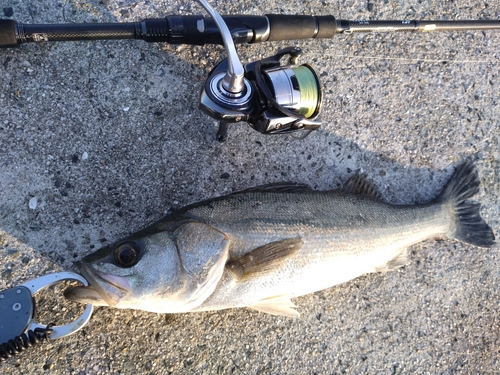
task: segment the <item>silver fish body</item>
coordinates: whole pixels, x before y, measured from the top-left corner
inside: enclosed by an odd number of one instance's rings
[[[479,205],[468,201],[478,190],[479,180],[473,164],[466,162],[459,166],[442,192],[433,202],[423,205],[401,206],[387,204],[378,198],[376,190],[360,176],[351,179],[344,190],[319,192],[300,187],[282,185],[246,191],[192,205],[175,212],[156,224],[83,259],[80,268],[92,287],[75,287],[66,292],[67,297],[80,302],[91,302],[122,308],[132,308],[165,313],[214,310],[241,307],[248,307],[276,315],[297,316],[291,298],[321,290],[368,273],[395,269],[407,263],[406,250],[411,245],[436,236],[445,236],[483,247],[491,247],[494,242],[493,232],[479,215]]]

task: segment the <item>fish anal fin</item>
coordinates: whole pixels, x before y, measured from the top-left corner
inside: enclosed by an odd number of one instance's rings
[[[296,306],[290,299],[290,297],[286,295],[277,296],[264,299],[250,305],[247,307],[255,310],[273,315],[292,317],[296,318],[300,316],[299,312],[295,310]]]
[[[400,268],[408,264],[409,264],[408,253],[406,248],[405,248],[398,254],[384,265],[380,266],[376,268],[376,272],[385,272],[395,270]]]
[[[247,278],[264,274],[274,270],[287,259],[295,254],[302,247],[303,243],[302,238],[290,238],[278,241],[272,242],[254,249],[238,258],[229,260],[226,264],[226,268],[237,282]]]
[[[371,182],[367,180],[366,176],[362,174],[356,174],[347,181],[342,188],[343,191],[355,194],[357,194],[376,199],[382,200],[382,196],[379,192],[377,188]]]

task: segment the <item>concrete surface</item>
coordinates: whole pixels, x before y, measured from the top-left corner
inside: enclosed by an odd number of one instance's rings
[[[482,204],[482,214],[499,238],[500,151],[499,96],[500,31],[421,34],[366,34],[339,36],[332,40],[285,42],[239,47],[242,62],[263,58],[286,46],[299,45],[305,53],[301,61],[313,63],[321,76],[325,90],[321,129],[300,142],[290,137],[263,136],[244,124],[234,125],[225,144],[214,142],[215,123],[196,108],[202,79],[224,55],[220,47],[167,46],[136,41],[116,41],[40,44],[0,51],[0,289],[10,287],[34,277],[61,270],[76,270],[71,262],[162,217],[171,208],[261,184],[283,181],[305,182],[320,190],[337,187],[359,169],[368,175],[391,203],[427,202],[437,194],[457,163],[471,156],[478,168],[483,183],[477,198]],[[496,374],[500,365],[500,262],[499,245],[487,251],[449,240],[423,242],[411,249],[411,264],[396,272],[371,275],[295,300],[302,317],[293,320],[242,309],[207,313],[168,315],[98,308],[89,326],[73,336],[47,343],[1,365],[0,373],[37,374]],[[397,1],[317,0],[280,2],[257,0],[213,3],[221,13],[331,14],[344,19],[499,19],[499,2],[416,0]],[[13,8],[13,19],[27,23],[128,21],[173,14],[204,14],[195,2],[111,0],[2,0],[2,8]],[[58,286],[39,297],[40,321],[60,323],[79,312],[79,307],[63,301]]]

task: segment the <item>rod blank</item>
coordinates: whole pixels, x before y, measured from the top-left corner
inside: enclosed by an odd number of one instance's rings
[[[500,21],[494,20],[457,20],[435,21],[403,20],[358,21],[338,20],[337,33],[370,32],[394,32],[403,31],[422,32],[445,31],[487,30],[500,30]]]
[[[17,47],[24,43],[47,41],[106,40],[119,39],[138,39],[150,42],[161,42],[173,44],[183,44],[198,45],[223,43],[219,30],[213,19],[192,15],[190,16],[170,16],[159,19],[147,19],[139,22],[123,23],[44,24],[24,24],[11,20],[0,20],[0,48]],[[442,21],[400,20],[360,21],[338,20],[331,16],[283,15],[270,14],[263,16],[239,15],[223,16],[235,43],[256,43],[268,41],[293,40],[315,38],[333,38],[334,34],[361,32],[396,32],[403,31],[420,32],[482,30],[500,30],[500,20],[450,20]]]

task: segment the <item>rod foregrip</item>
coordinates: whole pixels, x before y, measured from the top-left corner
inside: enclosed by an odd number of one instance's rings
[[[334,16],[318,16],[296,15],[266,14],[266,16],[269,21],[269,36],[267,41],[296,40],[314,38],[333,38],[337,30],[337,23]]]
[[[8,48],[19,47],[19,44],[17,40],[16,31],[16,27],[17,23],[15,21],[11,20],[0,19],[0,48]]]

